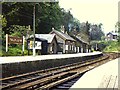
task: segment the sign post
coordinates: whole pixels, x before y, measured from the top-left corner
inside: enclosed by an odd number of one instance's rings
[[[24,47],[25,41],[25,37],[23,35],[23,40],[22,49],[22,53],[24,56]]]
[[[6,52],[8,52],[8,34],[6,34]]]

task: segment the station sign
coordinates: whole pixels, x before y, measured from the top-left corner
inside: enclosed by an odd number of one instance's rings
[[[23,42],[23,38],[16,37],[10,36],[8,36],[8,44],[22,44]]]
[[[11,36],[7,34],[6,35],[6,52],[8,52],[8,44],[22,44],[22,50],[24,54],[24,50],[25,38],[24,36],[20,38],[20,37]]]

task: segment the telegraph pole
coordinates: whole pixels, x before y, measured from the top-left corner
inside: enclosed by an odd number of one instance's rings
[[[35,5],[34,3],[33,12],[33,56],[35,56],[35,51],[36,53],[35,46]]]

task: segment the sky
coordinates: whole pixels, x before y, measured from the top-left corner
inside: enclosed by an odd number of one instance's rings
[[[73,16],[78,19],[81,23],[84,22],[88,21],[89,23],[96,24],[102,23],[103,24],[102,28],[105,34],[111,31],[114,31],[115,29],[115,25],[118,20],[118,3],[120,0],[59,0],[59,3],[60,7],[65,9],[66,10],[70,10]]]

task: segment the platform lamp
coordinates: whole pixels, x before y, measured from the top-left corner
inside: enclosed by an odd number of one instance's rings
[[[33,56],[35,56],[35,50],[36,52],[35,47],[35,5],[37,4],[34,4],[33,11]]]
[[[35,6],[38,4],[39,6],[39,3],[34,3],[33,10],[33,56],[37,55],[36,54],[35,51],[36,53],[35,46],[35,8],[36,10]]]

